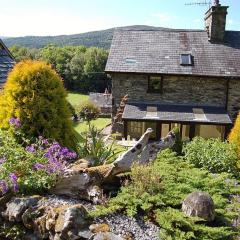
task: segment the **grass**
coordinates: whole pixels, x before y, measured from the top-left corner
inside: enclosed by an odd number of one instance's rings
[[[111,119],[109,118],[99,118],[97,119],[92,121],[91,124],[95,126],[96,128],[100,130],[107,126],[107,125],[111,123]],[[78,123],[74,123],[73,125],[75,130],[79,133],[80,133],[84,132],[88,130],[88,127],[87,122],[82,122]]]
[[[69,92],[67,98],[67,99],[72,106],[76,106],[83,101],[85,101],[89,99],[89,96],[84,94],[73,92]]]
[[[67,99],[69,102],[73,107],[76,106],[80,103],[89,99],[89,96],[84,94],[73,92],[69,92],[67,98]],[[99,118],[93,121],[90,123],[96,127],[100,130],[104,128],[109,124],[111,123],[111,119],[109,118]],[[73,123],[74,129],[79,133],[81,133],[88,130],[88,127],[87,122],[76,122],[78,123]]]

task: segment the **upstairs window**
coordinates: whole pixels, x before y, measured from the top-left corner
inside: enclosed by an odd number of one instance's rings
[[[193,56],[190,54],[181,54],[180,57],[180,64],[183,66],[192,66],[193,64]]]
[[[163,82],[162,77],[158,76],[150,76],[148,79],[148,88],[147,92],[150,93],[162,93]]]

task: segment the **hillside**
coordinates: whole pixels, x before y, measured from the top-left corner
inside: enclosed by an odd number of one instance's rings
[[[116,29],[125,30],[144,30],[163,29],[149,26],[136,25],[134,26],[129,26],[117,28],[113,28],[105,30],[99,31],[90,32],[79,34],[70,35],[50,36],[28,36],[24,37],[6,38],[4,40],[5,44],[9,47],[13,45],[19,45],[31,48],[40,48],[45,46],[49,44],[54,44],[59,46],[74,45],[72,46],[80,45],[84,45],[88,47],[94,46],[99,47],[106,49],[109,49],[110,47],[113,34]]]

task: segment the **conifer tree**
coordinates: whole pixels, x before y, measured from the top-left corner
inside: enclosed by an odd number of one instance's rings
[[[239,113],[235,122],[234,127],[233,127],[229,136],[229,141],[235,144],[236,144],[239,157],[240,155],[240,113]]]
[[[11,118],[18,118],[21,123],[21,129],[29,139],[41,135],[47,138],[56,139],[61,145],[73,148],[75,147],[74,141],[75,137],[74,131],[71,123],[69,109],[67,106],[66,93],[62,80],[52,68],[44,62],[28,60],[17,63],[10,73],[4,88],[3,92],[0,97],[0,128],[7,129],[9,128],[9,122]]]

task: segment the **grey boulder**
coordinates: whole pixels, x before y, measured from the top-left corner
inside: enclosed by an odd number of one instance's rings
[[[214,203],[211,197],[208,193],[204,192],[194,192],[189,195],[186,198],[183,202],[182,206],[182,210],[187,216],[192,217],[198,217],[210,222],[214,220],[215,218],[215,210]]]

